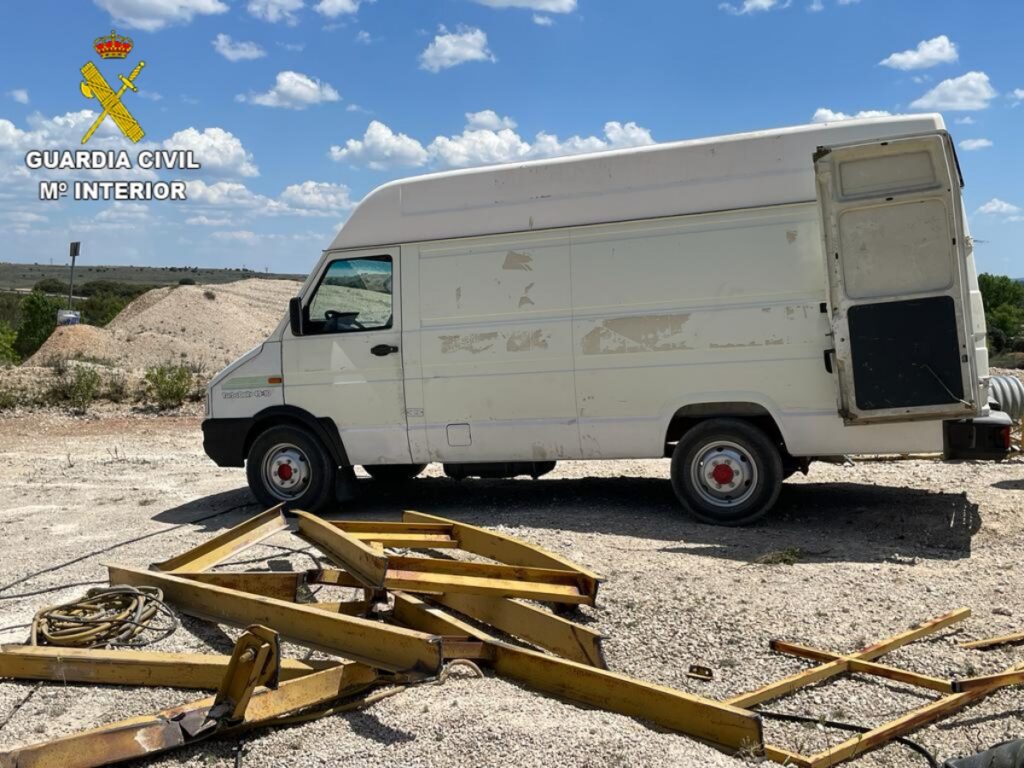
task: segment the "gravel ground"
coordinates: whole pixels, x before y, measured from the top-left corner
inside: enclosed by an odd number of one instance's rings
[[[1000,464],[944,464],[927,460],[861,462],[854,467],[814,464],[809,475],[786,481],[776,514],[754,528],[724,529],[697,524],[679,513],[667,481],[667,461],[564,463],[542,480],[452,482],[434,468],[402,491],[372,487],[344,511],[347,518],[395,519],[405,507],[499,528],[571,557],[607,576],[595,609],[582,608],[583,619],[608,636],[605,647],[610,669],[715,698],[729,697],[805,667],[806,663],[771,653],[767,642],[777,637],[844,652],[960,606],[973,607],[974,616],[958,627],[884,658],[939,678],[997,671],[1024,657],[1021,647],[982,652],[958,649],[960,640],[1024,630],[1024,601],[1016,574],[1023,545],[1024,460]],[[255,513],[240,470],[216,469],[202,454],[197,413],[156,417],[105,407],[94,417],[74,418],[50,412],[5,414],[0,445],[0,533],[7,545],[0,563],[0,627],[28,621],[39,607],[78,596],[86,582],[103,579],[105,562],[143,566],[189,547]],[[478,766],[735,766],[744,764],[681,736],[620,716],[561,703],[495,678],[460,678],[407,690],[364,711],[294,727],[248,734],[242,743],[241,765]],[[183,691],[0,682],[0,749],[55,737],[194,698]],[[771,704],[776,710],[872,725],[925,701],[914,688],[859,679],[821,685]],[[1024,691],[1006,690],[913,736],[943,759],[1024,735]],[[235,634],[186,618],[182,629],[155,647],[171,650],[229,650]],[[238,740],[220,740],[147,761],[145,765],[234,766]],[[767,740],[805,753],[844,739],[836,730],[766,723]],[[856,766],[914,766],[924,761],[896,745],[858,759]],[[288,559],[310,568],[307,557],[266,546],[243,556]],[[716,680],[707,684],[684,676],[691,662],[713,667]],[[761,565],[752,561],[778,550],[795,555],[794,565]],[[0,632],[2,642],[22,642],[26,630]],[[192,523],[222,509],[229,513]]]

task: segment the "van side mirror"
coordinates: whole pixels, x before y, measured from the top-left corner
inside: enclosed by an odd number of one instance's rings
[[[300,296],[295,296],[290,299],[289,304],[289,312],[290,330],[294,336],[299,336],[303,335],[302,300]]]

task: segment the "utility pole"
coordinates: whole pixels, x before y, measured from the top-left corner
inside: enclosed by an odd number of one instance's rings
[[[80,241],[74,241],[70,243],[70,249],[71,267],[69,289],[69,298],[68,309],[73,310],[73,296],[74,274],[75,261],[80,252]]]

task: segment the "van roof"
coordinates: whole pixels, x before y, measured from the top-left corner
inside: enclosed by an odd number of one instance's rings
[[[355,209],[328,250],[360,248],[502,233],[527,232],[552,228],[811,201],[816,200],[812,156],[817,147],[925,133],[946,128],[940,114],[929,114],[851,120],[807,125],[547,159],[434,173],[392,181],[372,190]]]

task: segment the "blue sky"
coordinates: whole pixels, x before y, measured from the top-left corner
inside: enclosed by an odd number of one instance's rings
[[[0,50],[0,260],[63,263],[70,238],[83,241],[82,259],[94,263],[225,266],[305,273],[361,197],[383,181],[432,170],[798,124],[867,112],[942,111],[958,144],[980,270],[1024,276],[1024,70],[1019,50],[1024,8],[1018,0],[663,0],[233,0],[15,0],[7,9],[7,36]],[[80,67],[91,59],[111,82],[145,59],[138,87],[123,100],[147,133],[133,148],[106,119],[88,149],[191,148],[204,170],[157,174],[190,182],[187,203],[39,202],[39,179],[97,178],[154,179],[142,172],[28,171],[23,160],[27,149],[74,149],[98,112],[78,89]],[[134,39],[134,51],[123,61],[100,61],[91,43],[113,29]]]

